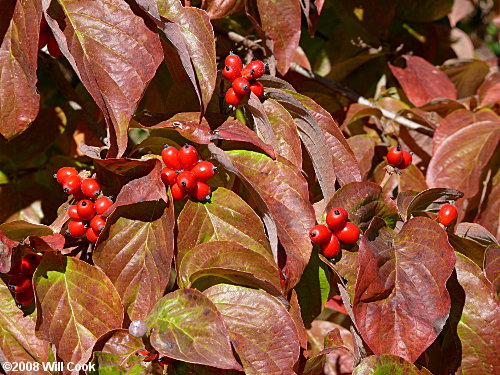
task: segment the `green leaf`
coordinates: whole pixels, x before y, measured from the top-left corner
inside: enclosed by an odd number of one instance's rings
[[[353,375],[421,375],[421,373],[416,366],[400,357],[390,354],[384,354],[380,355],[375,355],[367,357],[354,369]]]

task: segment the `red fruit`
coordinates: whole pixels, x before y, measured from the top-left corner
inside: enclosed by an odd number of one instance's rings
[[[97,242],[99,234],[99,233],[95,231],[90,227],[88,227],[85,233],[87,238],[89,242],[93,243]]]
[[[37,254],[31,253],[26,255],[21,259],[20,264],[20,272],[27,275],[32,275],[40,262],[41,256]]]
[[[161,170],[161,179],[165,186],[171,186],[175,183],[177,179],[177,175],[176,171],[167,167],[166,167]]]
[[[192,146],[188,144],[184,144],[179,151],[178,158],[180,163],[182,167],[182,169],[189,171],[198,163],[199,157],[198,151]],[[179,177],[179,175],[177,179],[178,181]]]
[[[388,151],[387,156],[387,160],[390,165],[394,167],[396,167],[402,162],[403,158],[403,152],[400,148],[400,146],[396,146],[398,147],[393,147]]]
[[[343,228],[334,232],[338,239],[342,242],[349,244],[353,244],[357,242],[359,238],[360,233],[360,229],[354,224],[349,222],[347,222]]]
[[[259,60],[255,60],[246,65],[246,66],[242,71],[241,75],[245,78],[250,80],[251,79],[257,79],[261,77],[265,72],[265,66],[263,62]]]
[[[143,357],[149,356],[150,352],[148,350],[144,349],[144,350],[139,351],[136,355]]]
[[[75,169],[71,167],[61,167],[54,176],[57,180],[58,183],[63,184],[69,176],[77,176],[79,172]]]
[[[441,208],[438,214],[438,218],[439,222],[445,226],[447,226],[454,222],[456,219],[458,214],[457,210],[455,206],[451,204],[446,204],[441,207]]]
[[[241,77],[241,72],[242,68],[241,67],[239,68],[234,66],[230,66],[226,65],[223,69],[222,72],[223,76],[228,80],[232,82],[236,79],[240,77]]]
[[[93,232],[99,233],[104,229],[106,222],[106,221],[102,216],[98,215],[95,215],[90,222],[90,227],[95,231]]]
[[[93,202],[87,199],[82,199],[84,200],[80,200],[77,204],[77,211],[79,216],[84,220],[89,220],[93,218],[96,212]]]
[[[29,289],[23,292],[16,294],[15,298],[17,303],[20,307],[25,307],[29,305],[33,302],[34,298],[34,292],[32,288]]]
[[[339,241],[335,234],[331,234],[331,235],[328,241],[320,244],[321,253],[326,257],[329,258],[336,257],[341,251],[341,249]]]
[[[211,196],[211,189],[209,185],[204,182],[198,181],[196,181],[196,184],[190,192],[190,196],[199,201],[202,202],[210,200]]]
[[[226,93],[225,98],[226,103],[228,104],[236,107],[237,106],[241,103],[243,97],[237,94],[236,94],[233,88],[229,88]]]
[[[264,93],[264,86],[258,81],[250,81],[250,90],[259,98],[263,97]]]
[[[309,232],[309,236],[310,240],[314,243],[321,243],[327,241],[330,237],[332,233],[331,232],[325,225],[317,225],[313,227],[312,227],[310,231]]]
[[[81,179],[78,175],[74,176],[70,176],[65,179],[62,185],[63,189],[64,192],[70,195],[77,195],[82,192],[81,191]]]
[[[343,228],[347,222],[348,218],[348,213],[344,208],[338,207],[336,207],[331,210],[328,213],[326,217],[326,222],[328,226],[331,230],[335,230]]]
[[[105,196],[99,198],[94,202],[94,206],[96,213],[96,214],[101,215],[108,210],[108,208],[112,206],[113,204],[112,200],[109,198]]]
[[[78,215],[77,206],[75,205],[70,205],[67,210],[69,217],[74,220],[82,220],[80,216]]]
[[[147,362],[155,361],[159,356],[158,352],[153,354],[147,357],[142,361]]]
[[[87,178],[82,180],[81,185],[81,189],[84,195],[89,198],[94,198],[98,196],[100,194],[101,188],[99,184],[95,179],[91,178]]]
[[[176,360],[172,358],[165,356],[161,356],[163,357],[158,358],[158,362],[163,368],[166,365],[172,364],[176,362]]]
[[[412,162],[412,155],[410,152],[404,151],[403,152],[403,159],[399,165],[397,165],[397,168],[402,169],[404,169],[408,167]]]
[[[76,237],[80,237],[84,235],[86,231],[86,227],[87,225],[84,221],[78,220],[71,220],[68,225],[68,230],[71,236]]]
[[[182,188],[181,190],[180,186],[176,183],[170,187],[172,196],[174,201],[178,201],[183,199],[186,197],[187,193]]]
[[[217,166],[216,168],[211,162],[207,161],[199,161],[191,170],[191,172],[195,175],[196,179],[196,180],[201,181],[203,182],[208,180],[214,176],[217,170]]]
[[[242,61],[240,57],[237,55],[230,53],[225,59],[225,63],[224,61],[225,66],[227,66],[239,68],[240,72],[243,67]]]
[[[177,177],[177,183],[183,190],[188,191],[192,189],[196,183],[196,178],[194,174],[190,171],[182,171]]]
[[[167,167],[176,171],[182,169],[180,162],[178,158],[179,151],[174,147],[165,145],[166,146],[168,146],[162,150],[162,154],[161,154],[163,162],[164,162]]]
[[[63,54],[60,49],[56,40],[52,33],[50,35],[47,42],[47,47],[50,55],[55,58],[59,58],[63,56]]]
[[[39,35],[38,48],[39,50],[43,48],[46,44],[47,45],[49,38],[51,34],[50,31],[40,31]]]
[[[9,279],[8,289],[9,288],[12,292],[19,293],[25,291],[31,288],[31,277],[27,275],[23,274],[18,274],[13,276]]]
[[[232,87],[235,93],[242,96],[247,94],[250,90],[250,84],[248,80],[244,78],[240,77],[240,78],[235,79],[232,84]]]

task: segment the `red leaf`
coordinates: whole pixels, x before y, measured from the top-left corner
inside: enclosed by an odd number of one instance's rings
[[[3,231],[0,230],[0,273],[8,273],[11,267],[11,261],[12,249],[20,243],[12,240],[5,235]]]
[[[499,102],[500,100],[500,73],[496,73],[489,76],[483,83],[478,90],[481,106],[482,107]]]
[[[30,236],[29,239],[30,246],[38,252],[43,251],[43,252],[50,251],[59,251],[64,248],[65,240],[64,236],[58,233],[52,235],[40,236]]]
[[[211,20],[212,19],[217,19],[224,18],[233,14],[237,12],[242,8],[244,4],[244,0],[207,0],[202,3]]]
[[[441,98],[456,99],[457,95],[456,88],[447,76],[437,68],[421,57],[408,55],[404,55],[407,66],[403,69],[389,64],[390,69],[401,85],[409,100],[416,106],[421,106],[429,102],[434,99]]]
[[[486,250],[484,260],[484,272],[487,279],[492,283],[493,289],[497,296],[497,299],[500,292],[500,247],[497,245],[490,245]]]
[[[448,242],[446,232],[435,222],[427,218],[417,217],[407,221],[399,234],[380,224],[371,226],[362,238],[359,251],[359,267],[354,299],[353,309],[358,329],[364,340],[375,353],[389,353],[403,357],[410,362],[414,362],[427,347],[435,340],[447,320],[450,309],[450,297],[446,288],[446,283],[452,272],[455,262],[455,252]]]
[[[483,226],[491,232],[495,236],[498,241],[500,241],[500,218],[498,214],[500,211],[500,171],[499,169],[493,177],[491,181],[492,188],[480,208],[480,212],[476,218],[475,221]]]

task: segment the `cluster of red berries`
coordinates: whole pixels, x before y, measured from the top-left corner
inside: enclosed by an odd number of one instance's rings
[[[67,232],[74,237],[80,237],[85,235],[90,242],[95,243],[101,231],[105,226],[106,220],[102,215],[113,203],[111,199],[105,196],[98,197],[101,192],[101,188],[98,182],[93,178],[81,178],[77,170],[71,167],[64,167],[59,169],[54,176],[63,188],[64,192],[73,196],[77,202],[66,209],[70,218]]]
[[[64,56],[60,49],[54,36],[51,31],[46,19],[42,16],[41,20],[38,47],[39,50],[43,48],[46,44],[49,53],[53,58],[58,58]]]
[[[210,199],[211,195],[211,188],[206,182],[215,175],[217,169],[211,162],[199,160],[199,155],[197,149],[188,144],[186,144],[178,150],[172,146],[165,145],[161,155],[166,167],[161,170],[161,179],[165,186],[170,188],[173,199],[176,201],[182,200],[188,195],[192,198],[202,202]]]
[[[348,213],[344,208],[336,207],[329,211],[326,217],[326,225],[315,225],[309,232],[309,237],[313,243],[318,244],[324,257],[330,258],[338,256],[341,252],[340,243],[353,244],[358,241],[360,234],[360,229],[354,224],[348,221]]]
[[[152,353],[145,349],[143,349],[136,354],[141,357],[146,357],[142,360],[145,362],[156,362],[160,364],[162,368],[166,365],[172,364],[176,360],[166,356],[160,356],[159,353]]]
[[[446,227],[453,223],[456,219],[458,215],[457,209],[454,205],[450,204],[446,204],[441,207],[441,208],[438,214],[438,219],[440,223]]]
[[[226,103],[237,107],[241,102],[244,96],[252,92],[258,97],[261,98],[264,94],[264,88],[261,82],[256,80],[264,74],[266,69],[264,63],[258,59],[251,62],[244,67],[241,58],[234,54],[229,54],[225,60],[225,66],[223,70],[223,74],[225,78],[232,82],[232,87],[226,92],[225,99]]]
[[[17,264],[12,267],[9,273],[11,275],[8,284],[9,290],[15,294],[15,299],[19,308],[28,306],[34,299],[34,291],[32,283],[32,276],[36,268],[40,262],[41,256],[34,253],[29,253],[21,258]]]
[[[392,167],[397,168],[401,170],[407,168],[411,164],[412,160],[412,154],[409,152],[401,150],[399,144],[397,147],[393,147],[388,151],[387,156],[387,161]]]

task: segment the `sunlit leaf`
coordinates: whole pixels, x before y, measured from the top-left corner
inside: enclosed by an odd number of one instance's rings
[[[384,354],[380,355],[375,355],[365,358],[354,370],[353,375],[370,375],[374,374],[401,375],[423,375],[416,366],[400,357],[390,354]]]
[[[484,271],[486,278],[490,281],[497,296],[499,295],[500,291],[500,247],[497,245],[491,245],[486,249],[484,261]]]

